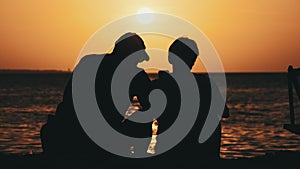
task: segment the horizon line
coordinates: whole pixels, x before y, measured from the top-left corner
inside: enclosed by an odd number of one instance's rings
[[[0,72],[4,73],[5,72],[20,72],[18,73],[25,72],[41,72],[39,73],[45,72],[45,73],[49,72],[53,72],[70,73],[74,71],[70,69],[0,69]],[[287,71],[225,71],[225,73],[230,73],[228,74],[234,73],[238,74],[239,73],[246,73],[244,74],[251,73],[287,73]],[[192,72],[195,73],[207,73],[205,72]],[[214,73],[223,73],[221,72],[211,72]],[[149,71],[149,73],[155,73],[157,72],[153,72]]]

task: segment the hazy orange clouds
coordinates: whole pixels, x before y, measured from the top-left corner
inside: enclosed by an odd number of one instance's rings
[[[88,38],[98,29],[111,21],[127,15],[134,14],[140,7],[148,7],[155,11],[176,15],[189,21],[195,25],[207,35],[215,46],[224,64],[225,71],[235,72],[272,71],[286,71],[287,65],[292,64],[300,68],[299,54],[300,50],[300,9],[299,11],[300,1],[296,0],[257,0],[249,1],[227,0],[198,0],[190,1],[168,0],[161,1],[157,0],[102,1],[98,0],[86,1],[46,1],[30,0],[24,1],[10,0],[1,0],[0,5],[0,50],[0,69],[63,69],[72,68],[81,49]]]

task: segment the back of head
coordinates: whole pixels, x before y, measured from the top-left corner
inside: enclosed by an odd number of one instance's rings
[[[195,62],[197,57],[199,54],[198,48],[196,42],[188,38],[184,37],[180,37],[173,42],[169,49],[169,52],[171,52],[178,56],[179,57],[191,68],[192,68]]]
[[[127,32],[129,33],[127,33],[123,35],[116,41],[115,46],[113,52],[114,53],[119,55],[125,57],[137,51],[145,49],[145,45],[141,37],[135,33]]]

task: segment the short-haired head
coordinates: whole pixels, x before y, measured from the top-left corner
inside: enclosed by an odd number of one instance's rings
[[[115,46],[113,52],[114,53],[121,53],[127,55],[129,55],[137,51],[142,50],[146,48],[144,42],[140,36],[135,33],[129,32],[123,35],[116,41]]]
[[[190,68],[192,68],[194,64],[199,53],[197,45],[195,41],[190,39],[186,37],[182,37],[178,38],[173,42],[169,48],[169,52],[170,52],[181,58],[189,67]],[[169,62],[172,62],[171,59],[172,58],[169,58]]]

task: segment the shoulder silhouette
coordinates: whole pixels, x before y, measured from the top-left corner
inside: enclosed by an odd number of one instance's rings
[[[82,128],[77,118],[73,103],[72,94],[72,76],[71,76],[65,88],[62,102],[57,107],[55,115],[49,115],[47,123],[42,127],[41,132],[42,147],[44,152],[48,155],[75,154],[73,153],[80,154],[91,155],[95,154],[104,158],[114,157],[116,156],[103,150],[89,138]],[[133,53],[141,50],[145,50],[145,46],[143,41],[136,33],[126,33],[117,40],[112,53],[103,54],[97,55],[97,54],[85,56],[80,62],[83,62],[94,57],[103,57],[98,69],[95,84],[95,88],[96,98],[100,109],[108,123],[118,131],[127,134],[125,129],[129,128],[129,135],[138,131],[130,130],[130,126],[120,125],[123,117],[119,114],[114,106],[111,96],[111,82],[114,72],[120,63],[127,57]],[[147,60],[149,56],[145,53],[141,56],[140,60]],[[140,76],[146,79],[147,75],[142,69],[140,72]]]

